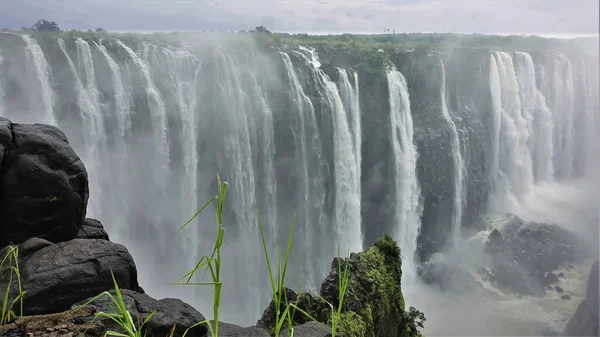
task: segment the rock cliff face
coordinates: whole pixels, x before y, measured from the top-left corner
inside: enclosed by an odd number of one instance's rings
[[[564,333],[565,336],[600,336],[599,327],[600,308],[599,299],[600,298],[599,291],[600,287],[599,280],[599,263],[597,260],[591,268],[588,280],[588,285],[585,299],[581,303],[578,307],[575,313],[568,323]]]

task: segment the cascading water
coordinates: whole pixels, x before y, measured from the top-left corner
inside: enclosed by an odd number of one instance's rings
[[[460,140],[456,126],[451,117],[446,101],[446,74],[444,64],[440,61],[442,72],[441,97],[442,114],[444,118],[449,124],[451,132],[452,157],[454,166],[454,197],[452,223],[451,227],[452,237],[452,242],[456,245],[461,239],[461,230],[463,214],[464,201],[466,197],[464,190],[464,185],[466,170],[464,161],[461,152]]]
[[[304,245],[315,248],[322,242],[324,237],[312,236],[317,233],[325,233],[326,229],[322,221],[323,209],[325,201],[325,190],[320,180],[322,173],[320,163],[322,159],[321,142],[313,104],[305,93],[293,64],[288,54],[281,51],[283,63],[289,82],[291,99],[295,109],[294,116],[291,117],[294,124],[292,134],[295,150],[295,160],[299,165],[297,175],[299,179],[298,204],[298,226],[296,230]],[[316,262],[310,257],[302,267],[307,278],[305,282],[307,288],[317,289],[317,275],[314,271]],[[310,228],[311,224],[317,228],[312,227],[312,232]]]
[[[336,135],[335,142],[340,144],[338,148],[344,146],[351,146],[352,155],[344,158],[348,154],[336,149],[336,156],[341,160],[336,160],[336,179],[339,171],[348,170],[347,178],[347,182],[340,181],[336,194],[337,196],[346,195],[348,199],[346,207],[349,209],[345,212],[352,212],[352,220],[343,221],[339,218],[337,219],[338,223],[350,222],[348,226],[349,230],[340,237],[346,236],[349,246],[350,251],[362,251],[362,245],[363,239],[361,229],[360,209],[361,191],[361,183],[360,179],[361,165],[361,125],[360,121],[361,115],[359,97],[358,73],[354,72],[353,75],[354,81],[353,86],[350,82],[348,72],[344,69],[339,68],[338,71],[340,91],[340,95],[345,108],[346,116],[341,116],[336,110],[336,130],[341,131],[348,127],[348,135],[353,139],[347,140],[349,144],[342,143],[343,135]],[[354,163],[346,163],[341,161],[346,161],[354,159]],[[341,187],[347,191],[340,191]],[[341,208],[338,205],[336,209]]]
[[[98,203],[102,198],[102,192],[99,174],[101,159],[106,153],[104,148],[107,138],[105,130],[103,112],[99,106],[98,93],[95,83],[95,78],[89,45],[81,39],[76,39],[77,52],[77,56],[82,69],[78,70],[76,66],[67,52],[64,39],[59,39],[58,44],[60,49],[66,58],[72,75],[77,97],[77,105],[80,110],[83,123],[83,129],[85,153],[84,162],[89,162],[88,166],[90,186],[95,188],[100,197],[90,200],[88,206],[89,213],[95,216],[101,215],[101,208]]]
[[[568,179],[574,177],[574,150],[573,146],[574,128],[573,120],[574,108],[574,84],[573,69],[571,61],[563,55],[557,55],[554,59],[552,66],[552,90],[550,107],[553,113],[554,131],[554,166],[556,174],[556,178],[563,179]]]
[[[108,109],[112,114],[116,115],[118,133],[117,134],[118,138],[114,141],[121,149],[120,151],[123,155],[126,138],[131,131],[131,119],[130,98],[129,94],[125,91],[125,87],[122,79],[121,68],[108,52],[105,46],[94,41],[92,42],[105,59],[109,66],[111,77],[111,84],[113,91],[113,105]]]
[[[151,76],[148,64],[141,59],[132,49],[119,40],[116,40],[119,46],[128,54],[130,58],[142,73],[145,84],[147,99],[150,110],[150,114],[155,136],[153,138],[158,153],[156,160],[159,168],[156,175],[164,176],[168,169],[170,148],[169,139],[169,133],[164,102],[159,91],[156,87],[154,82]]]
[[[26,35],[21,35],[22,39],[26,43],[25,56],[27,59],[27,63],[32,65],[35,72],[34,76],[38,83],[35,84],[39,86],[39,91],[41,103],[40,109],[44,114],[41,121],[46,124],[55,125],[57,124],[56,118],[54,112],[54,93],[50,84],[51,77],[50,68],[42,50],[37,42],[32,38]]]
[[[587,128],[594,125],[593,118],[594,112],[587,112],[588,103],[585,97],[580,118],[588,122],[580,123],[578,131],[574,122],[574,77],[573,68],[569,59],[560,54],[552,56],[548,65],[541,64],[536,67],[530,54],[523,52],[515,52],[515,58],[508,53],[496,52],[491,55],[490,64],[490,87],[492,95],[493,118],[492,133],[492,156],[490,172],[491,191],[490,196],[490,212],[504,212],[522,214],[543,193],[549,193],[539,189],[545,184],[552,183],[554,193],[562,188],[558,183],[562,181],[567,182],[577,178],[576,165],[576,148],[582,148],[582,161],[592,153],[593,130]],[[582,75],[583,97],[592,85],[586,82],[587,75]]]
[[[300,47],[301,55],[306,56],[305,61],[312,66],[314,73],[319,82],[319,86],[324,89],[327,106],[331,108],[333,116],[333,132],[335,184],[335,203],[334,212],[337,235],[340,241],[340,250],[345,255],[349,251],[362,251],[360,204],[360,168],[358,164],[357,151],[358,142],[355,131],[350,129],[350,118],[354,123],[354,128],[359,123],[356,119],[358,104],[358,97],[349,82],[347,73],[340,74],[341,88],[345,90],[345,104],[350,104],[349,108],[355,110],[346,110],[337,86],[330,80],[329,76],[319,69],[320,63],[314,50]]]
[[[492,210],[501,211],[511,210],[515,211],[519,209],[520,199],[528,193],[533,184],[533,176],[530,151],[528,146],[529,138],[529,132],[527,121],[532,119],[528,116],[522,116],[529,111],[523,111],[519,93],[519,89],[512,57],[509,53],[497,52],[492,55],[493,60],[490,67],[490,85],[492,89],[492,100],[494,120],[493,166],[491,171],[492,193],[491,198]]]
[[[543,181],[548,181],[552,179],[554,174],[552,158],[554,154],[552,137],[553,133],[553,127],[552,114],[546,104],[546,99],[537,87],[535,68],[532,57],[528,53],[518,52],[516,55],[516,61],[515,65],[519,89],[520,98],[524,115],[528,117],[527,123],[530,137],[529,142],[529,148],[533,164],[533,171],[536,182]]]
[[[416,257],[417,239],[421,225],[420,220],[422,209],[420,202],[420,188],[416,173],[417,151],[413,141],[413,127],[408,88],[404,77],[398,70],[387,70],[387,81],[389,89],[389,98],[391,122],[391,140],[393,151],[394,168],[395,202],[395,237],[398,241],[403,253],[403,284],[414,282],[416,266]]]
[[[600,114],[598,114],[600,107],[599,101],[597,95],[593,88],[599,88],[599,73],[598,69],[593,69],[594,65],[588,67],[584,62],[583,68],[585,76],[584,84],[585,96],[585,113],[582,119],[584,120],[585,148],[583,152],[584,168],[584,176],[600,179],[600,170],[596,169],[600,166],[600,156],[589,155],[597,151],[598,144],[600,144]],[[600,204],[599,211],[600,213]]]

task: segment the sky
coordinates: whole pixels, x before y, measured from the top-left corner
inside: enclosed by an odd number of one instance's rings
[[[599,34],[599,0],[0,0],[0,28],[14,28],[29,27],[39,19],[54,21],[63,29],[93,29],[99,27],[112,30],[247,30],[263,24],[269,30],[280,32],[335,33],[380,33],[386,28],[399,32],[504,33],[567,34],[581,35]]]

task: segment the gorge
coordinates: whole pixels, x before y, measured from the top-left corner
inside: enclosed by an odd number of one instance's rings
[[[420,295],[411,289],[420,289],[419,266],[441,253],[454,252],[479,233],[488,233],[504,222],[507,213],[528,221],[555,223],[581,237],[597,260],[600,219],[600,158],[597,153],[600,134],[598,39],[565,40],[524,37],[435,36],[428,46],[403,44],[357,44],[303,39],[265,43],[261,35],[208,33],[134,34],[41,33],[0,31],[0,115],[18,123],[45,123],[61,128],[84,163],[90,177],[88,216],[104,220],[111,239],[128,247],[140,271],[140,285],[151,295],[183,298],[206,315],[211,310],[210,291],[170,285],[188,272],[203,254],[210,253],[215,235],[213,210],[204,213],[180,235],[173,235],[215,192],[217,172],[231,186],[225,216],[223,319],[238,324],[253,324],[269,302],[269,284],[260,239],[259,218],[264,227],[271,252],[286,244],[292,221],[296,221],[288,282],[304,289],[317,289],[330,270],[331,256],[364,250],[388,232],[400,245],[403,259],[402,282],[407,304],[420,306]]]

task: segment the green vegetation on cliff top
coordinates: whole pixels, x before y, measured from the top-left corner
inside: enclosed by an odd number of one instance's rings
[[[162,43],[173,45],[189,45],[209,43],[247,43],[252,40],[264,46],[306,45],[318,48],[327,48],[351,50],[362,49],[381,49],[389,52],[410,51],[463,50],[469,50],[492,51],[496,50],[534,52],[550,51],[575,52],[594,55],[598,55],[599,38],[595,37],[584,37],[571,39],[549,38],[532,35],[493,35],[471,34],[431,33],[362,34],[316,35],[305,34],[273,33],[266,31],[210,32],[188,32],[184,31],[144,33],[126,32],[111,32],[100,29],[96,31],[63,30],[59,31],[43,31],[27,30],[23,32],[40,37],[46,36],[79,37],[88,39],[117,38],[127,41]]]

